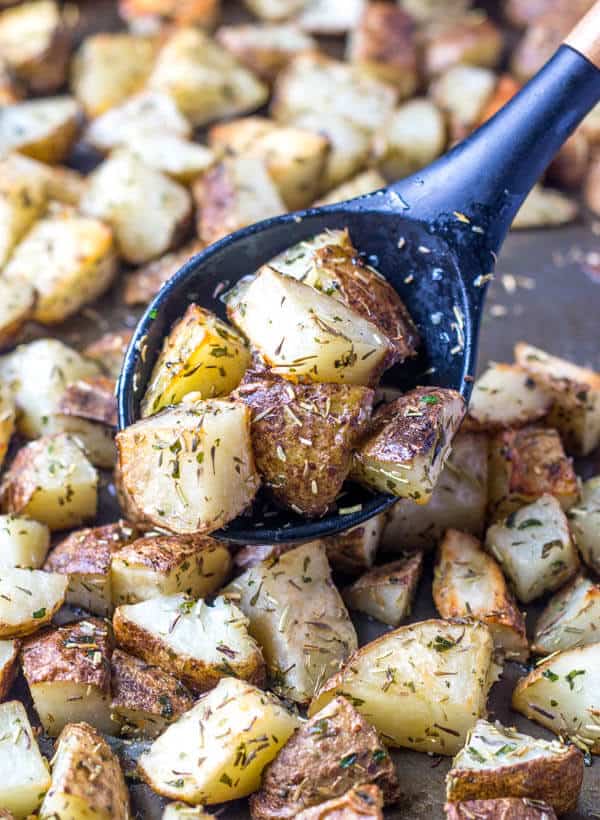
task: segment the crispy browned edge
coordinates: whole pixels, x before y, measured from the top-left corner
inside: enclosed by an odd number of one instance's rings
[[[461,803],[448,803],[444,806],[447,820],[557,820],[556,814],[552,808],[543,802],[526,798],[506,797],[500,799],[472,800]]]
[[[147,664],[143,661],[117,648],[113,652],[111,660],[111,709],[118,712],[119,708],[144,712],[162,718],[166,723],[171,722],[193,706],[194,698],[181,681],[159,667]]]
[[[156,295],[164,283],[186,262],[194,255],[198,253],[205,248],[207,244],[198,239],[190,242],[180,249],[166,254],[133,271],[126,276],[123,300],[126,305],[132,306],[146,304]]]
[[[113,428],[117,427],[117,402],[115,392],[115,381],[105,376],[96,376],[82,379],[67,385],[58,407],[58,411],[64,414],[94,421]]]
[[[71,533],[54,547],[48,556],[43,567],[45,571],[69,574],[96,574],[102,572],[108,572],[112,555],[137,538],[138,533],[135,526],[122,519],[115,523],[77,530]]]
[[[221,552],[224,560],[224,564],[229,565],[230,552],[224,543],[205,535],[157,535],[138,538],[130,542],[120,549],[117,557],[125,563],[135,566],[142,566],[157,572],[169,572],[186,560],[195,556],[200,556],[204,553]]]
[[[378,786],[372,785],[360,785],[353,788],[343,796],[314,807],[305,810],[296,815],[296,820],[361,820],[361,818],[371,818],[375,820],[383,820],[383,799]]]
[[[18,660],[22,642],[19,640],[14,640],[14,645],[12,655],[0,670],[0,702],[4,701],[7,697],[17,672],[18,666]]]

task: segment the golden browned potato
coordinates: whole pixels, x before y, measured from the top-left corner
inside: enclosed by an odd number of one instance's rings
[[[344,600],[350,609],[365,613],[390,626],[398,626],[410,613],[412,603],[420,577],[422,568],[422,554],[418,553],[405,559],[378,566],[363,575],[342,593]]]
[[[570,583],[557,592],[547,604],[536,623],[532,650],[538,654],[549,655],[555,652],[597,642],[600,623],[600,586],[580,574]]]
[[[382,2],[373,2],[365,5],[357,26],[353,28],[348,44],[347,55],[349,61],[375,78],[396,88],[401,100],[413,95],[419,82],[419,68],[415,21],[400,6]]]
[[[578,189],[581,185],[585,178],[591,156],[591,146],[583,128],[578,128],[562,146],[547,170],[547,176],[551,184],[570,189]]]
[[[113,555],[136,538],[136,530],[125,521],[121,520],[116,523],[74,531],[53,548],[44,565],[45,571],[61,573],[68,576],[68,586],[65,600],[72,605],[81,607],[99,616],[109,616],[113,610],[113,601],[110,568]]]
[[[278,504],[310,517],[322,517],[335,502],[350,471],[353,450],[367,430],[373,402],[373,390],[359,386],[336,384],[293,384],[279,377],[266,376],[261,378],[250,376],[235,394],[252,410],[251,436],[256,465],[265,487]]]
[[[330,191],[314,203],[315,207],[333,204],[374,192],[385,186],[386,182],[382,175],[375,168],[361,173],[344,183]]]
[[[57,163],[63,161],[68,154],[77,135],[80,111],[77,101],[70,96],[57,97],[31,100],[3,107],[0,122],[0,154],[7,154],[13,150],[40,161],[48,163]]]
[[[553,401],[549,391],[534,381],[528,370],[520,366],[500,363],[492,363],[477,380],[474,384],[465,425],[475,430],[495,431],[506,428],[517,428],[537,421],[547,415],[550,410]]]
[[[135,141],[128,145],[128,150],[148,166],[160,171],[172,179],[185,185],[189,185],[198,177],[205,173],[216,161],[214,153],[205,146],[173,134],[157,133],[141,133],[136,136]]]
[[[506,820],[557,820],[554,810],[544,802],[527,798],[505,797],[493,799],[463,801],[459,803],[449,803],[445,804],[446,820],[497,820],[500,816]]]
[[[64,602],[68,578],[63,575],[36,570],[16,568],[3,568],[0,577],[0,638],[13,638],[32,634],[48,623]]]
[[[591,162],[586,179],[584,187],[584,195],[587,206],[596,214],[600,215],[600,161],[596,159]]]
[[[375,730],[355,708],[344,697],[336,697],[299,728],[264,772],[260,790],[250,798],[250,807],[253,820],[283,820],[297,817],[303,810],[341,796],[353,787],[361,784],[374,783],[381,789],[386,803],[395,803],[400,796],[400,788],[392,760]]]
[[[299,53],[318,49],[318,45],[314,39],[294,24],[282,23],[253,24],[244,23],[240,24],[220,26],[214,38],[247,68],[268,83],[272,83],[283,68]]]
[[[18,243],[41,213],[47,202],[47,186],[41,175],[32,167],[28,158],[16,154],[0,160],[0,265],[4,265],[10,256],[13,248]]]
[[[0,61],[0,105],[5,106],[18,102],[23,97],[23,91],[15,80],[4,61]]]
[[[3,389],[0,393],[0,468],[2,465],[7,453],[15,429],[16,413],[16,409],[14,400],[9,389]],[[0,298],[2,295],[2,291],[0,287]]]
[[[193,256],[205,248],[205,243],[198,240],[194,240],[177,251],[172,252],[151,262],[127,275],[124,289],[123,298],[125,305],[144,305],[151,301],[168,279]]]
[[[183,684],[176,678],[158,667],[149,665],[135,657],[115,648],[111,658],[111,713],[121,725],[121,734],[154,738],[160,734],[173,722],[194,705],[194,698]]]
[[[96,376],[79,380],[68,385],[58,405],[59,412],[64,414],[91,420],[111,428],[115,428],[117,424],[117,408],[115,394],[115,381],[105,376]]]
[[[96,363],[106,375],[116,380],[120,374],[123,360],[132,336],[132,331],[128,330],[121,330],[104,334],[85,348],[83,352],[86,358]]]
[[[248,570],[227,586],[224,593],[238,604],[250,621],[250,632],[262,647],[273,690],[290,700],[306,704],[326,679],[336,671],[357,645],[356,633],[340,595],[332,582],[324,548],[322,542],[312,542],[288,551],[273,560],[268,560]]]
[[[209,401],[185,402],[126,428],[117,434],[118,460],[118,481],[130,515],[137,522],[176,534],[209,533],[223,526],[245,510],[256,494],[260,481],[254,462],[250,434],[250,409],[242,403],[216,399]]]
[[[20,649],[20,641],[13,639],[11,640],[0,640],[0,701],[5,700],[10,690],[19,666],[18,662]]]
[[[360,785],[351,789],[339,798],[335,798],[303,811],[296,815],[296,820],[337,820],[341,818],[345,820],[383,820],[383,797],[378,786],[373,784],[367,785]]]
[[[99,618],[89,618],[58,628],[50,628],[28,639],[24,644],[22,652],[22,669],[30,690],[34,705],[46,733],[56,738],[67,724],[84,720],[101,731],[111,734],[119,727],[110,715],[110,657],[112,650],[112,638],[107,623]]]
[[[423,168],[443,153],[447,142],[447,126],[441,110],[431,99],[418,97],[406,102],[396,109],[374,135],[372,150],[374,161],[388,179],[399,179]]]
[[[12,345],[17,338],[25,323],[33,316],[36,294],[34,287],[24,278],[13,277],[9,279],[5,277],[0,277],[0,349]],[[3,406],[6,400],[3,396],[2,402]]]
[[[433,25],[425,34],[424,63],[425,72],[429,76],[435,76],[456,64],[464,64],[494,68],[501,58],[503,49],[503,38],[501,30],[486,14],[478,10],[455,20],[442,21],[437,25]]]
[[[456,802],[474,799],[491,799],[509,795],[514,797],[540,799],[552,806],[559,815],[576,810],[583,779],[584,767],[583,755],[577,748],[558,742],[535,739],[514,729],[480,719],[468,735],[466,745],[453,760],[452,768],[446,778],[446,796],[449,801]]]
[[[0,805],[6,810],[3,816],[7,818],[24,818],[37,810],[51,782],[48,763],[40,752],[37,740],[24,707],[20,701],[13,700],[0,705],[0,769],[2,776],[0,783]]]
[[[457,391],[441,388],[418,387],[392,402],[377,409],[373,416],[370,432],[355,454],[351,477],[381,492],[411,499],[421,504],[426,504],[430,498],[450,451],[452,440],[464,416],[466,406],[463,399]]]
[[[573,222],[579,214],[579,207],[576,201],[556,190],[536,184],[528,195],[513,221],[511,228],[516,229],[544,228],[562,225]]]
[[[565,510],[577,503],[580,492],[571,459],[567,458],[560,438],[556,430],[532,425],[516,430],[501,431],[491,438],[489,448],[489,487],[488,491],[490,516],[496,521],[546,493],[555,496]]]
[[[50,546],[50,532],[47,526],[27,517],[12,515],[0,515],[0,567],[19,567],[27,569],[36,569],[42,567]]]
[[[208,28],[213,26],[219,14],[221,0],[119,0],[119,11],[122,17],[134,28],[138,25],[148,28],[152,23],[159,29],[162,24],[171,22],[177,25],[195,25]]]
[[[371,519],[364,524],[333,536],[328,536],[323,539],[328,560],[334,571],[354,575],[370,569],[373,565],[385,524],[385,516],[381,514]]]
[[[55,753],[52,762],[52,783],[44,798],[40,811],[41,820],[56,818],[70,819],[92,817],[96,820],[130,820],[128,788],[118,759],[101,735],[90,724],[83,722],[70,722],[62,731],[57,741]]]
[[[402,7],[420,23],[424,24],[438,21],[446,16],[451,18],[462,16],[472,3],[472,0],[399,0]]]
[[[290,17],[295,13],[301,10],[307,0],[244,0],[246,6],[257,16],[262,19],[272,21],[282,20]]]
[[[581,489],[581,498],[577,505],[568,511],[568,516],[571,533],[582,559],[591,569],[600,575],[600,476],[596,476],[583,483]]]
[[[448,119],[450,136],[453,141],[461,139],[468,135],[480,120],[494,93],[498,79],[491,69],[485,67],[458,64],[446,69],[430,86],[429,93],[433,100],[446,114]]]

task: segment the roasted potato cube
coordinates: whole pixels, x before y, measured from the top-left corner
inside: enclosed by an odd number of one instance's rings
[[[479,122],[481,115],[494,92],[497,80],[493,71],[485,67],[465,65],[455,65],[443,72],[430,86],[430,93],[434,101],[447,115],[449,121],[450,135],[453,140],[463,139],[475,126]]]
[[[193,256],[205,248],[205,244],[199,240],[194,240],[179,250],[168,254],[153,261],[127,275],[123,298],[124,303],[128,305],[145,305],[151,301],[168,279]],[[122,355],[119,364],[119,373],[121,367]],[[126,345],[123,351],[124,356]]]
[[[472,0],[399,0],[402,7],[420,23],[429,23],[438,21],[446,17],[460,17],[468,9],[471,4]]]
[[[193,187],[194,198],[198,209],[197,227],[200,238],[208,245],[258,220],[266,219],[284,213],[286,209],[263,160],[253,157],[232,156],[225,159],[196,181]]]
[[[39,751],[37,740],[22,702],[14,700],[0,704],[0,769],[2,776],[0,783],[0,805],[10,813],[8,817],[24,818],[37,810],[51,782],[48,764]]]
[[[88,117],[94,118],[119,105],[144,87],[153,67],[157,52],[156,43],[151,39],[121,32],[117,33],[99,33],[86,38],[74,58],[72,68],[72,83],[73,93],[84,108]]]
[[[12,250],[39,216],[47,203],[47,188],[45,180],[31,164],[28,159],[19,155],[13,155],[0,161],[0,266],[4,265],[10,256]]]
[[[384,123],[393,109],[398,97],[396,89],[374,78],[360,68],[334,60],[316,53],[298,55],[277,78],[271,112],[278,122],[288,123],[305,112],[335,114],[346,118],[359,128],[371,133]]]
[[[395,803],[400,796],[400,789],[393,762],[375,730],[344,697],[336,697],[298,729],[274,760],[264,771],[260,790],[250,798],[252,820],[276,820],[298,816],[303,810],[341,796],[358,784],[376,783],[381,789],[386,803]]]
[[[0,53],[9,70],[33,93],[47,94],[58,90],[65,82],[70,49],[70,36],[58,4],[52,0],[35,0],[31,2],[25,2],[4,11],[0,14]]]
[[[228,303],[228,316],[248,338],[275,374],[294,382],[328,382],[341,384],[368,385],[377,380],[390,351],[391,343],[375,324],[343,305],[339,301],[269,267],[263,267],[247,287],[240,289]]]
[[[131,655],[116,649],[111,657],[111,690],[112,694],[111,709],[113,717],[121,723],[121,734],[154,738],[163,732],[169,724],[176,720],[194,705],[194,698],[182,683],[170,674],[155,666],[151,666]]]
[[[34,320],[44,324],[60,323],[75,313],[85,304],[97,298],[109,287],[116,273],[116,260],[111,229],[100,220],[79,216],[71,207],[63,206],[38,221],[15,249],[3,272],[4,277],[26,281],[35,287],[36,299],[32,316]]]
[[[261,645],[274,691],[291,700],[306,704],[328,676],[334,673],[357,646],[356,633],[343,602],[331,580],[329,567],[322,542],[312,542],[286,552],[273,561],[268,560],[248,570],[226,587],[225,594],[233,598],[249,619],[251,633]]]
[[[213,688],[221,679],[230,675],[260,685],[264,684],[264,662],[260,647],[248,633],[249,621],[235,604],[219,595],[208,604],[202,599],[196,600],[183,594],[157,596],[137,604],[119,606],[115,611],[113,622],[117,644],[134,655],[175,675],[194,691],[203,692]]]
[[[569,532],[568,522],[558,500],[551,495],[545,494],[534,502],[511,513],[504,521],[491,526],[486,533],[486,547],[499,562],[512,584],[519,600],[527,603],[548,592],[556,590],[575,574],[579,566],[579,560]]]
[[[165,340],[160,354],[154,366],[148,387],[141,405],[141,416],[147,417],[166,407],[180,403],[186,394],[197,393],[204,399],[227,395],[239,384],[250,362],[250,354],[244,339],[232,328],[219,319],[216,315],[194,304],[190,304],[184,315],[173,327]]]
[[[23,278],[13,277],[9,278],[4,277],[0,279],[0,348],[10,346],[18,336],[24,325],[33,315],[36,297],[36,292],[33,286]],[[3,396],[2,404],[6,403]]]
[[[466,422],[469,427],[478,430],[495,431],[505,428],[517,428],[537,421],[547,415],[552,405],[552,398],[547,390],[537,384],[527,370],[518,365],[492,363],[475,382],[469,405],[469,410]]]
[[[307,0],[296,19],[303,30],[318,35],[328,36],[343,35],[355,29],[359,23],[367,5],[367,0]]]
[[[315,207],[333,204],[374,192],[385,186],[386,181],[377,170],[371,169],[360,174],[330,191],[323,197],[314,203]]]
[[[97,507],[98,474],[73,436],[66,434],[55,434],[29,443],[20,450],[3,478],[0,492],[4,512],[28,516],[45,524],[52,530],[60,530],[78,525],[95,516]]]
[[[34,705],[46,733],[56,738],[67,724],[84,720],[101,731],[109,734],[114,733],[118,726],[110,716],[110,657],[112,650],[112,638],[107,624],[99,618],[90,618],[58,628],[50,628],[28,639],[22,648],[22,669],[30,690]]]
[[[351,477],[379,491],[410,499],[425,505],[430,498],[451,448],[451,443],[465,413],[465,402],[457,391],[441,388],[419,387],[390,403],[383,405],[374,413],[370,432],[355,454]]]
[[[553,402],[548,419],[549,424],[557,429],[568,448],[581,455],[587,455],[600,444],[600,374],[587,368],[581,367],[561,358],[550,355],[539,349],[525,343],[518,343],[515,347],[515,358],[518,363],[542,389],[548,392]]]
[[[375,134],[373,144],[373,155],[375,163],[388,178],[395,179],[401,178],[421,169],[433,161],[444,151],[447,142],[446,125],[442,112],[434,102],[426,98],[415,98],[405,103],[395,110]]]
[[[505,797],[504,798],[463,801],[459,803],[449,803],[445,804],[446,820],[471,820],[475,818],[479,820],[495,820],[501,816],[505,820],[557,820],[554,810],[544,802],[527,798]]]
[[[8,389],[4,389],[0,394],[0,468],[5,458],[15,429],[16,411],[14,400]]]
[[[55,546],[45,562],[44,569],[51,572],[58,572],[68,576],[68,586],[65,600],[72,605],[81,607],[99,616],[110,616],[113,610],[113,600],[110,569],[113,555],[136,538],[136,530],[126,522],[122,520],[115,523],[73,532]]]
[[[342,817],[348,820],[383,820],[383,797],[377,785],[361,785],[351,789],[341,796],[304,810],[296,815],[296,820],[328,820],[332,818]]]
[[[297,25],[284,23],[260,24],[225,25],[219,28],[214,38],[249,70],[268,83],[272,83],[283,68],[298,54],[307,51],[317,50],[318,46],[314,39],[300,29]]]
[[[0,154],[6,154],[13,150],[42,162],[57,163],[65,159],[69,152],[77,134],[80,111],[78,104],[72,97],[64,96],[26,101],[3,107],[0,122]]]
[[[69,430],[76,433],[82,442],[93,465],[109,469],[113,467],[116,459],[116,449],[114,445],[113,436],[117,423],[117,406],[114,380],[103,376],[97,376],[79,380],[68,385],[59,403],[59,410],[62,415],[74,420],[75,424]]]
[[[8,162],[18,161],[23,166],[28,165],[26,173],[39,176],[45,184],[47,197],[51,200],[68,205],[77,206],[86,188],[86,178],[79,172],[67,167],[48,165],[18,153],[10,155]]]
[[[585,563],[598,574],[600,574],[600,475],[582,483],[581,501],[567,512],[572,536]]]
[[[244,0],[247,7],[257,16],[261,19],[275,21],[282,20],[291,17],[295,13],[301,10],[306,3],[306,0]]]
[[[563,509],[567,509],[579,499],[579,489],[571,461],[566,457],[561,440],[556,430],[532,425],[516,430],[501,431],[491,438],[489,448],[489,506],[492,519],[496,521],[545,494],[551,494],[558,499]]]
[[[512,708],[564,738],[568,737],[582,750],[600,754],[600,667],[600,643],[593,643],[586,646],[569,649],[554,655],[538,665],[528,676],[520,679],[513,693]]]
[[[563,588],[551,598],[536,623],[534,638],[533,651],[542,655],[549,655],[555,652],[597,642],[600,625],[600,586],[582,576],[578,576],[574,581]]]
[[[49,622],[64,602],[68,578],[63,575],[35,570],[16,568],[4,568],[0,576],[0,638],[11,638],[28,635],[38,630]]]
[[[254,498],[259,485],[259,478],[255,468],[250,436],[250,409],[240,402],[213,400],[185,404],[169,409],[122,430],[117,436],[119,456],[120,485],[137,520],[176,534],[208,533],[220,528],[240,514]]]
[[[328,560],[333,570],[347,574],[355,575],[372,567],[384,528],[385,517],[383,514],[374,517],[364,524],[337,535],[329,536],[323,539]]]
[[[186,231],[191,218],[192,205],[190,196],[186,189],[121,148],[114,153],[94,171],[90,177],[89,186],[81,202],[81,209],[86,214],[106,221],[113,229],[119,252],[131,264],[141,264],[161,255],[177,244]],[[145,208],[140,208],[140,202],[145,203]]]
[[[32,569],[39,569],[44,562],[50,546],[50,532],[47,526],[39,522],[26,517],[14,515],[0,515],[0,567],[18,567]]]
[[[163,595],[183,593],[195,598],[206,597],[220,588],[228,577],[231,563],[230,554],[225,544],[205,536],[186,537],[176,536],[150,536],[138,539],[122,548],[112,559],[111,577],[113,602],[115,606],[135,603]]]
[[[342,593],[345,602],[350,609],[365,613],[382,622],[391,626],[397,626],[410,614],[412,603],[421,574],[422,564],[422,554],[418,553],[408,558],[378,566],[363,575]]]
[[[360,386],[337,384],[294,385],[278,377],[256,379],[249,377],[235,395],[252,409],[251,435],[254,458],[265,487],[278,504],[309,517],[323,516],[335,502],[350,471],[353,449],[367,430],[373,402],[373,391]]]
[[[363,10],[351,34],[348,45],[347,54],[349,61],[377,79],[397,88],[400,99],[411,97],[416,90],[419,80],[418,52],[414,19],[399,6],[383,2],[359,3]]]
[[[579,206],[575,201],[560,192],[537,184],[528,195],[512,223],[512,229],[521,229],[544,228],[567,224],[574,221],[579,213]]]
[[[515,729],[479,720],[469,734],[465,747],[456,756],[446,780],[448,801],[456,802],[479,798],[488,799],[509,795],[514,797],[539,799],[551,805],[559,815],[575,810],[582,784],[584,767],[582,754],[577,748],[554,741],[549,742],[520,733]]]
[[[5,106],[18,102],[23,96],[23,90],[13,76],[4,61],[0,61],[0,105]]]
[[[180,801],[176,801],[166,805],[162,814],[161,820],[217,820],[216,816],[205,811],[202,806],[191,806]]]
[[[191,184],[193,180],[207,171],[215,163],[215,155],[206,147],[173,134],[155,133],[140,133],[129,147],[130,152],[150,167],[160,171],[175,180],[185,185]]]
[[[462,64],[494,68],[501,58],[503,49],[503,38],[500,28],[484,13],[476,11],[456,19],[430,28],[425,35],[424,62],[425,71],[428,76],[435,76],[455,65]]]
[[[181,111],[194,126],[201,126],[220,117],[230,116],[257,109],[267,101],[268,88],[229,53],[199,29],[190,27],[181,27],[174,30],[161,49],[148,83],[149,90],[164,92],[172,96]]]
[[[337,695],[345,696],[378,731],[387,745],[408,747],[415,750],[453,756],[464,744],[468,731],[485,712],[487,695],[496,671],[492,663],[493,643],[488,627],[481,623],[453,622],[432,619],[401,627],[380,637],[356,651],[341,670],[323,685],[310,706],[309,715],[313,716]],[[401,699],[402,709],[392,707]]]
[[[439,614],[444,618],[471,618],[485,623],[490,629],[496,649],[510,660],[525,661],[529,655],[524,616],[518,609],[497,562],[484,552],[479,541],[471,535],[450,529],[446,533],[440,545],[433,585],[433,598]]]
[[[87,346],[83,352],[86,358],[97,364],[105,374],[116,380],[120,374],[124,357],[132,337],[132,331],[128,330],[105,333],[98,339]]]
[[[210,28],[214,25],[220,9],[220,0],[119,0],[119,11],[121,15],[131,26],[135,27],[138,23],[146,27],[153,21],[159,30],[162,23],[172,22],[178,25],[195,25]]]
[[[130,817],[128,789],[118,759],[101,735],[89,724],[82,722],[71,722],[63,729],[58,739],[52,765],[52,784],[43,801],[40,811],[41,818],[60,818],[66,820],[88,817],[98,820],[126,820]]]
[[[4,700],[8,695],[18,668],[18,662],[20,647],[20,642],[17,640],[0,640],[0,701]]]

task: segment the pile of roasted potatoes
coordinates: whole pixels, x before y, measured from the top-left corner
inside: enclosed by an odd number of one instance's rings
[[[0,817],[48,820],[124,820],[134,815],[128,786],[143,781],[162,799],[163,820],[212,817],[224,803],[249,797],[237,810],[258,820],[327,820],[413,816],[396,747],[423,753],[424,768],[450,755],[446,813],[453,820],[548,820],[575,810],[587,765],[600,747],[600,475],[582,482],[572,462],[600,446],[600,374],[519,341],[512,363],[493,363],[477,379],[468,411],[451,391],[423,387],[403,396],[373,390],[384,368],[415,353],[419,332],[376,272],[361,262],[346,231],[331,231],[284,253],[228,298],[229,325],[196,304],[170,330],[143,400],[141,421],[116,436],[115,381],[132,332],[130,325],[103,331],[104,293],[134,310],[148,303],[174,271],[205,245],[263,217],[369,192],[424,166],[491,116],[544,62],[592,0],[503,0],[488,13],[465,0],[229,0],[122,0],[118,3],[0,2],[0,781]],[[390,512],[346,533],[303,545],[228,546],[209,535],[246,509],[260,483],[279,505],[312,518],[332,508],[348,475],[400,498]],[[518,214],[515,227],[541,227],[574,221],[582,205],[600,215],[600,112],[597,107],[569,140]],[[285,358],[278,328],[269,329],[265,314],[279,310],[283,299],[297,312],[332,303],[361,355],[349,356],[343,341],[330,357],[307,337]],[[488,694],[503,671],[519,672],[511,707],[532,722],[529,734],[487,719]],[[74,320],[97,328],[92,343],[61,342]],[[440,618],[410,622],[411,606],[431,594]],[[381,623],[380,637],[359,647],[360,615]],[[108,520],[98,498],[117,493],[122,514]],[[376,341],[357,304],[369,311],[387,344]],[[206,495],[201,509],[186,498],[192,485]],[[387,435],[400,416],[401,445]],[[526,625],[524,606],[542,613]]]

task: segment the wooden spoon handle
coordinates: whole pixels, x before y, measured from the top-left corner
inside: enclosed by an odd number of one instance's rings
[[[582,18],[565,40],[565,44],[577,51],[585,57],[597,67],[600,68],[600,0],[597,0],[589,11]]]

